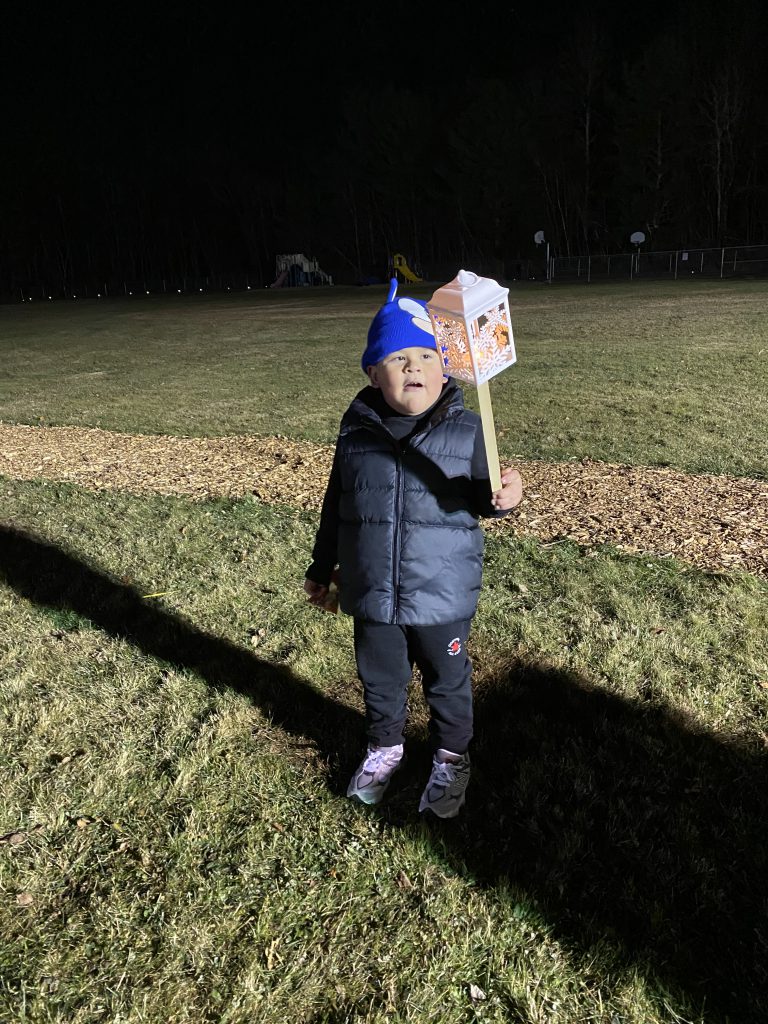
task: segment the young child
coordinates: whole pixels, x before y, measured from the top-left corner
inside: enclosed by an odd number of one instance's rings
[[[346,792],[366,804],[378,804],[403,759],[403,732],[407,715],[407,692],[414,664],[421,670],[434,762],[418,808],[446,819],[456,816],[463,804],[470,773],[469,747],[473,720],[471,665],[465,649],[481,583],[484,544],[478,516],[501,516],[521,501],[522,485],[518,471],[504,469],[501,489],[492,495],[479,416],[465,409],[461,388],[445,376],[424,302],[396,296],[397,281],[393,279],[387,301],[372,320],[361,364],[370,384],[359,392],[343,416],[313,552],[304,587],[311,603],[324,606],[332,578],[339,583],[340,610],[354,617],[355,656],[366,707],[368,749]]]

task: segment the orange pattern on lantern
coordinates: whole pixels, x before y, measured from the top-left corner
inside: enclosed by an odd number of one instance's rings
[[[441,315],[434,315],[435,336],[443,355],[447,374],[476,385],[483,383],[515,362],[515,353],[511,338],[511,327],[507,318],[504,306],[500,305],[487,311],[471,322],[471,340],[467,336],[463,322]]]
[[[440,315],[434,315],[434,322],[436,339],[443,356],[446,372],[452,376],[474,384],[475,376],[466,331],[463,323],[454,319]]]

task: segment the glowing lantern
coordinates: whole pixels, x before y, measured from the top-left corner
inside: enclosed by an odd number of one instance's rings
[[[489,279],[461,269],[455,279],[435,291],[427,306],[433,326],[438,349],[442,353],[447,374],[477,387],[492,492],[501,489],[500,469],[488,380],[517,361],[507,295],[510,290]]]

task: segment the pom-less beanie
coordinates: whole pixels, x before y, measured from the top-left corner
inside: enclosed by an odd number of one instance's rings
[[[366,347],[362,357],[362,366],[364,373],[369,366],[375,365],[392,353],[401,349],[411,347],[437,348],[432,326],[425,302],[407,297],[395,298],[398,284],[397,279],[392,278],[387,300],[373,319],[369,328]]]

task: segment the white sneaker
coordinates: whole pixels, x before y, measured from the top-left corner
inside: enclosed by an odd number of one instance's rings
[[[350,781],[347,792],[348,797],[356,798],[364,804],[373,805],[381,801],[393,776],[403,762],[403,744],[393,746],[380,746],[368,745],[366,755]]]
[[[457,816],[465,801],[465,794],[470,776],[470,760],[468,754],[459,755],[440,749],[434,756],[430,778],[420,800],[419,811],[430,811],[440,818],[452,818]]]

